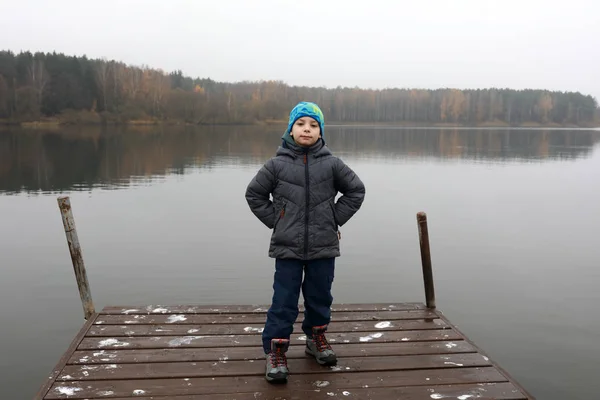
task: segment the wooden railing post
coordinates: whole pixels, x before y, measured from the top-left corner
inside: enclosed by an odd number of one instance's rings
[[[88,281],[85,266],[83,260],[82,253],[76,230],[69,197],[67,196],[62,196],[58,198],[58,203],[62,218],[75,275],[82,303],[85,319],[88,320],[95,312],[94,306]]]
[[[432,268],[427,222],[427,215],[423,212],[418,212],[417,217],[421,257],[425,292],[426,302],[427,309],[428,308],[436,309],[434,286]]]

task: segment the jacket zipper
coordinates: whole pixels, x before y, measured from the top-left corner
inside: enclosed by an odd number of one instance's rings
[[[309,210],[309,177],[308,162],[308,158],[307,154],[304,154],[305,174],[305,227],[304,250],[304,255],[305,261],[308,257],[308,230],[309,216],[308,218]]]

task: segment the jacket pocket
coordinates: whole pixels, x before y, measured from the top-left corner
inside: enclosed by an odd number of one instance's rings
[[[331,210],[332,214],[332,218],[334,222],[336,230],[338,230],[337,229],[339,225],[338,225],[335,213],[335,207],[333,202],[329,202],[329,203]]]
[[[342,240],[342,232],[340,232],[339,225],[337,222],[337,218],[335,216],[335,206],[334,202],[330,202],[329,205],[330,208],[331,206],[331,214],[333,215],[332,219],[333,218],[334,229],[336,232],[336,234],[338,242],[341,240]]]
[[[279,212],[277,219],[274,224],[273,231],[275,232],[276,229],[279,222],[285,215],[286,203],[283,203],[283,204]]]

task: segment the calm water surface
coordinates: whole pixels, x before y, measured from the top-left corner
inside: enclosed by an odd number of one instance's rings
[[[342,230],[342,257],[338,260],[334,296],[336,302],[384,302],[423,301],[423,293],[415,214],[422,210],[428,213],[438,308],[539,399],[600,399],[597,369],[600,353],[599,339],[600,221],[600,131],[410,129],[327,127],[329,146],[358,173],[368,187],[364,207]],[[31,399],[84,322],[56,198],[62,194],[70,195],[96,308],[108,305],[200,303],[269,303],[274,263],[266,257],[270,232],[250,213],[244,198],[245,186],[279,143],[280,129],[232,128],[147,130],[136,132],[106,131],[90,129],[55,132],[0,131],[0,366],[0,399]]]

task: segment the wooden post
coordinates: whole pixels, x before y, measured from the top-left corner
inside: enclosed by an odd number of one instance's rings
[[[424,283],[426,302],[426,306],[433,309],[436,308],[434,286],[432,268],[427,222],[427,215],[423,212],[417,213],[417,217],[422,265]]]
[[[85,266],[83,261],[81,249],[77,234],[69,197],[67,196],[62,196],[58,198],[58,203],[61,214],[71,257],[82,304],[85,318],[87,321],[95,312],[95,310],[87,277]]]

